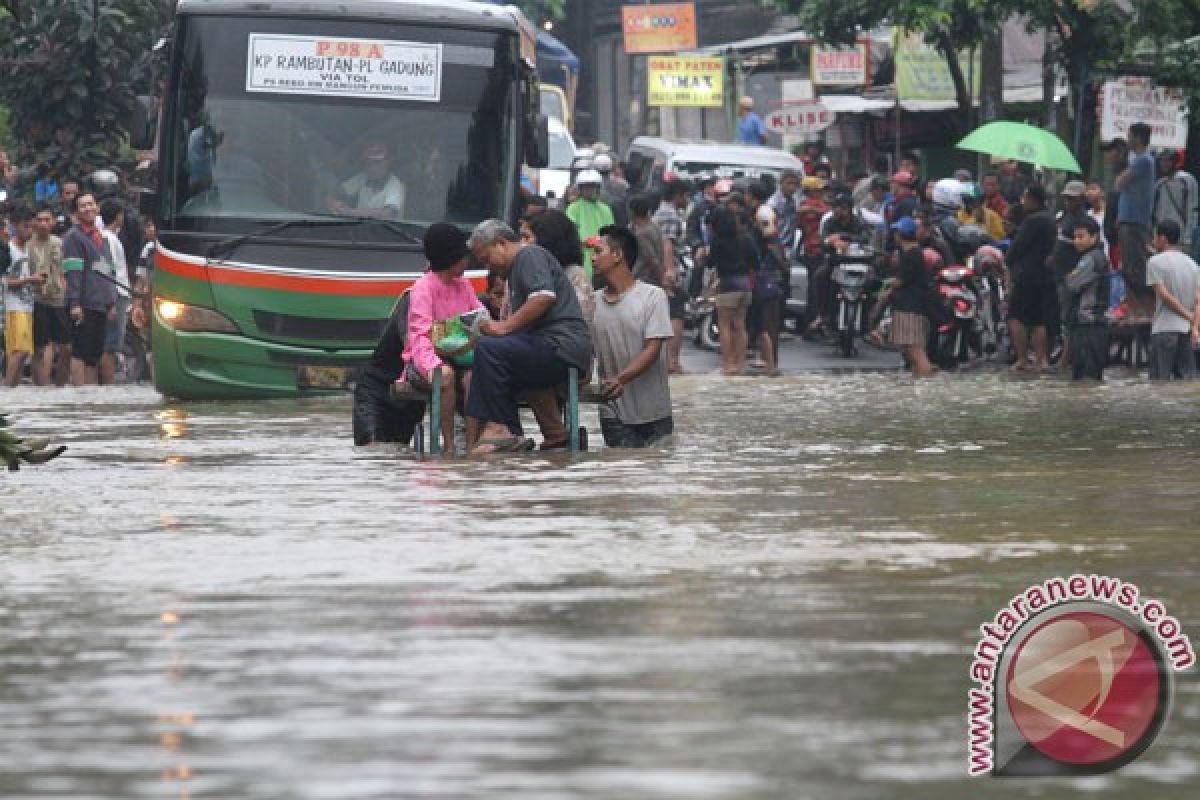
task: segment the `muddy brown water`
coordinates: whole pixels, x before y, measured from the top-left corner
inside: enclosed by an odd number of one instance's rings
[[[1200,387],[1114,381],[1098,389],[981,375],[921,382],[890,374],[731,381],[687,377],[674,384],[678,438],[673,450],[423,463],[395,449],[356,450],[349,444],[349,401],[168,404],[147,388],[0,392],[24,432],[55,436],[72,448],[55,464],[0,476],[0,797],[7,798],[669,798],[1193,798],[1200,783],[1200,697],[1194,675],[1179,675],[1172,717],[1149,753],[1117,773],[1094,778],[1012,781],[966,778],[966,690],[977,628],[1023,587],[1054,575],[1096,571],[1136,582],[1200,637],[1197,477],[1200,473]]]

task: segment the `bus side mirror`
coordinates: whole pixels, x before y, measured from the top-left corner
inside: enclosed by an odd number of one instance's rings
[[[131,112],[128,125],[130,145],[134,150],[148,150],[153,148],[155,143],[155,126],[154,121],[157,102],[154,97],[146,96],[138,96]]]
[[[549,164],[549,142],[548,119],[545,115],[539,114],[532,119],[527,132],[526,143],[526,154],[525,163],[532,168],[546,168]]]
[[[160,196],[156,190],[146,189],[138,192],[138,209],[140,216],[144,219],[158,219],[159,211],[159,202]]]

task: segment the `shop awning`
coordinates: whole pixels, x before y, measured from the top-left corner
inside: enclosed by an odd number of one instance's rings
[[[896,99],[890,86],[886,89],[867,96],[848,94],[822,94],[817,99],[834,113],[849,114],[889,112],[896,107]],[[1011,87],[1004,89],[1003,98],[1005,104],[1037,103],[1042,101],[1042,86]],[[911,113],[936,112],[958,109],[955,101],[903,101],[900,105],[903,110]],[[1060,87],[1058,91],[1059,97],[1066,92],[1066,87]]]

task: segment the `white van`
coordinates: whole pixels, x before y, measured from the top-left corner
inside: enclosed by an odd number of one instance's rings
[[[742,178],[756,179],[768,174],[777,186],[781,174],[789,169],[803,175],[803,163],[791,154],[778,149],[700,140],[672,140],[655,137],[642,136],[634,139],[627,150],[628,178],[632,187],[641,190],[652,190],[660,188],[668,177],[678,177],[693,180],[703,175],[734,179]]]
[[[535,183],[540,195],[548,197],[552,194],[555,200],[552,205],[557,208],[573,179],[575,164],[578,153],[574,140],[564,124],[552,116],[548,121],[549,125],[549,159],[547,167],[535,171]]]

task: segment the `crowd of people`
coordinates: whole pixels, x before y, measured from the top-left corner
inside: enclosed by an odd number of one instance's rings
[[[22,170],[11,164],[7,153],[0,152],[0,167],[3,222],[0,226],[0,282],[5,350],[4,382],[9,388],[18,384],[27,370],[37,386],[114,383],[131,313],[141,325],[145,309],[136,299],[144,295],[156,232],[152,222],[144,222],[123,198],[120,177],[110,169],[92,172],[87,182],[59,178],[50,170]]]
[[[805,152],[804,169],[752,180],[670,178],[654,192],[633,192],[612,157],[603,152],[578,173],[562,206],[526,191],[518,227],[488,219],[469,236],[448,223],[429,226],[423,242],[429,270],[406,294],[360,385],[354,431],[360,443],[408,438],[415,407],[386,388],[398,379],[420,394],[440,379],[445,439],[453,442],[453,411],[465,411],[468,448],[475,452],[528,448],[517,407],[532,406],[547,449],[567,446],[559,393],[570,372],[602,385],[601,427],[608,443],[645,446],[672,432],[668,375],[679,373],[686,304],[696,284],[684,285],[684,252],[698,265],[691,276],[708,274],[718,320],[722,375],[746,374],[748,353],[757,353],[761,375],[775,375],[792,263],[805,264],[810,278],[805,337],[829,335],[834,310],[833,259],[855,245],[879,254],[880,287],[868,318],[867,339],[883,344],[879,323],[890,312],[889,338],[919,377],[935,372],[928,345],[944,309],[931,281],[939,269],[964,258],[953,232],[970,226],[987,240],[966,256],[999,262],[1005,286],[1014,371],[1058,370],[1097,380],[1109,362],[1113,326],[1145,321],[1151,379],[1193,378],[1200,335],[1200,269],[1194,260],[1200,192],[1176,151],[1151,152],[1150,128],[1140,123],[1104,149],[1117,173],[1111,189],[1073,179],[1052,196],[1040,180],[1011,161],[976,178],[963,169],[943,179],[924,178],[918,156],[907,152],[892,172],[888,158],[877,158],[871,170],[840,181],[817,145]],[[40,179],[23,193],[7,184],[7,224],[0,227],[7,385],[18,383],[28,362],[37,385],[109,383],[135,299],[143,290],[155,233],[123,204],[118,190]],[[444,322],[483,310],[468,347],[447,351],[437,338]],[[489,271],[488,290],[478,297],[464,276],[469,256]],[[15,172],[0,152],[0,172],[9,181]]]
[[[1192,378],[1196,371],[1196,259],[1200,254],[1198,181],[1182,169],[1184,153],[1171,149],[1152,154],[1150,126],[1136,123],[1125,138],[1106,143],[1103,150],[1116,176],[1110,188],[1073,179],[1052,194],[1034,171],[1008,160],[977,178],[963,168],[946,177],[923,177],[917,154],[903,153],[894,172],[886,155],[875,159],[872,170],[838,181],[817,144],[806,147],[803,172],[784,172],[777,188],[761,182],[700,181],[687,227],[698,254],[717,269],[724,371],[736,375],[746,351],[745,320],[766,320],[765,330],[777,333],[772,311],[779,281],[788,279],[792,261],[804,264],[810,277],[805,337],[819,340],[833,328],[833,258],[857,243],[879,255],[880,290],[870,316],[869,340],[884,344],[877,326],[886,310],[891,309],[890,339],[919,376],[936,371],[930,360],[938,322],[947,312],[931,282],[939,269],[974,258],[997,263],[1007,294],[1004,323],[1011,342],[1011,367],[1018,372],[1058,371],[1078,377],[1100,378],[1116,342],[1130,338],[1144,345],[1151,379]],[[764,135],[748,103],[740,111],[739,142],[761,145]],[[969,228],[980,236],[965,254],[955,232]],[[665,195],[683,190],[668,186]]]

